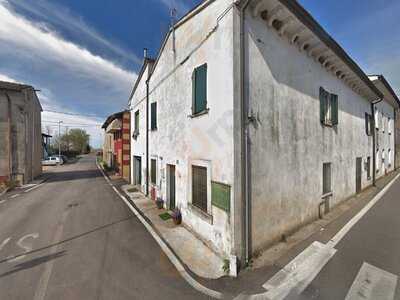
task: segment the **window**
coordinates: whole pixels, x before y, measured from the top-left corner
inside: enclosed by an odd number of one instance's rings
[[[139,134],[139,111],[138,109],[135,113],[134,118],[134,127],[133,138],[135,138],[136,139]]]
[[[320,120],[322,124],[330,126],[334,126],[338,124],[338,96],[334,94],[332,94],[326,91],[321,87],[320,90]]]
[[[392,121],[390,117],[388,119],[388,134],[390,135],[392,132],[391,128],[392,126]]]
[[[207,169],[206,167],[196,166],[192,166],[192,204],[205,212],[207,212]]]
[[[332,192],[331,177],[331,163],[324,163],[323,166],[323,196]]]
[[[373,125],[372,126],[373,120],[372,115],[371,115],[367,113],[365,113],[365,122],[366,134],[369,136],[371,136],[373,131],[372,127]]]
[[[375,112],[375,128],[378,129],[379,127],[379,112],[377,109]]]
[[[205,64],[199,67],[198,67],[193,71],[192,76],[192,115],[196,115],[207,111],[207,64]]]
[[[371,157],[369,156],[368,155],[366,165],[367,177],[368,181],[371,177]]]
[[[156,172],[157,164],[156,159],[151,159],[151,182],[152,184],[156,184],[157,181],[156,176]]]
[[[151,104],[151,130],[156,130],[157,128],[157,104],[158,103],[154,102],[152,103]]]

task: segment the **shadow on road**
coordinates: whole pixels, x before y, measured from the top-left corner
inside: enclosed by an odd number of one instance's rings
[[[84,179],[101,177],[103,175],[97,170],[85,170],[83,171],[68,171],[54,172],[47,182],[57,182],[64,181],[79,180]]]
[[[24,255],[27,255],[45,250],[54,246],[60,245],[68,242],[85,236],[104,229],[130,220],[130,219],[134,218],[134,216],[130,216],[130,217],[110,223],[98,227],[94,229],[74,236],[63,240],[57,243],[52,244],[27,252],[22,253],[17,255],[0,260],[0,264],[14,259]]]
[[[15,265],[13,269],[7,272],[0,274],[0,278],[2,278],[18,272],[21,271],[32,268],[52,260],[55,259],[59,258],[67,254],[65,250],[55,253],[39,257],[19,264]]]

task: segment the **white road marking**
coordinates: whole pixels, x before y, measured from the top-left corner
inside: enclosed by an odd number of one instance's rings
[[[301,294],[335,253],[336,253],[336,250],[325,245],[319,242],[314,242],[306,249],[301,253],[262,286],[269,291],[263,295],[268,299],[283,299],[289,295],[293,291],[295,291],[297,295]]]
[[[328,243],[327,245],[332,246],[330,247],[335,247],[340,241],[350,230],[375,204],[379,201],[400,176],[400,174],[398,174],[394,179],[375,196],[365,207],[346,224]]]
[[[40,236],[39,235],[38,233],[32,233],[24,236],[19,239],[16,244],[22,249],[24,250],[24,254],[25,253],[32,251],[33,247],[33,241],[29,241],[28,239],[36,239]],[[20,255],[14,258],[10,258],[9,260],[6,261],[9,263],[13,263],[20,260],[24,259],[27,256],[25,255]],[[12,255],[8,257],[12,257],[16,255]]]
[[[152,227],[141,215],[130,203],[125,196],[121,194],[118,190],[111,182],[100,167],[96,161],[96,164],[98,168],[107,182],[135,215],[141,222],[156,241],[159,245],[163,251],[181,275],[191,286],[202,293],[214,298],[218,299],[222,299],[223,297],[222,293],[208,288],[204,286],[198,282],[186,271],[184,267],[179,260],[175,255],[168,247],[158,234],[154,231]]]
[[[286,266],[265,283],[263,286],[269,292],[253,295],[239,295],[236,299],[270,299],[276,300],[283,299],[288,295],[293,292],[297,295],[301,294],[318,274],[330,259],[336,252],[334,248],[360,219],[376,204],[396,181],[400,176],[399,174],[386,186],[355,216],[325,245],[316,241],[308,247]]]
[[[16,194],[14,195],[13,195],[9,198],[15,198],[19,196],[20,196],[20,194]]]
[[[345,299],[346,300],[371,300],[375,299],[384,300],[393,300],[395,293],[398,277],[395,275],[364,262]]]
[[[9,237],[5,239],[0,245],[0,251],[4,248],[7,243],[11,240],[11,237]]]
[[[45,264],[44,270],[40,277],[40,279],[37,287],[35,293],[33,300],[44,300],[47,292],[48,285],[51,275],[53,268],[54,262],[54,258]],[[50,255],[57,253],[59,246],[59,242],[61,241],[64,227],[64,224],[69,213],[69,210],[66,210],[63,214],[59,224],[58,224],[52,243],[54,245],[50,249]]]
[[[5,200],[1,200],[0,203],[1,204],[7,201]]]
[[[45,182],[42,183],[34,186],[35,187],[30,188],[23,192],[27,193],[35,189],[36,189],[44,184]]]

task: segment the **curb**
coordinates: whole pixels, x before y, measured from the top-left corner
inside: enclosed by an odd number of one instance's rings
[[[200,292],[208,296],[218,299],[224,299],[223,294],[217,291],[208,288],[204,286],[193,278],[184,263],[180,259],[165,239],[161,236],[159,232],[154,226],[150,220],[142,213],[132,201],[127,199],[114,185],[110,180],[103,170],[96,161],[96,166],[101,172],[106,181],[113,189],[140,221],[156,241],[159,245],[164,253],[175,267],[185,281],[195,289]]]

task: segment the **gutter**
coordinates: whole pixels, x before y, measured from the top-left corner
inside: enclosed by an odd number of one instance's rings
[[[376,136],[375,117],[375,105],[383,101],[383,98],[380,98],[380,99],[376,101],[371,103],[372,122],[372,131],[373,147],[372,160],[373,164],[372,181],[372,185],[375,186],[376,186]]]

